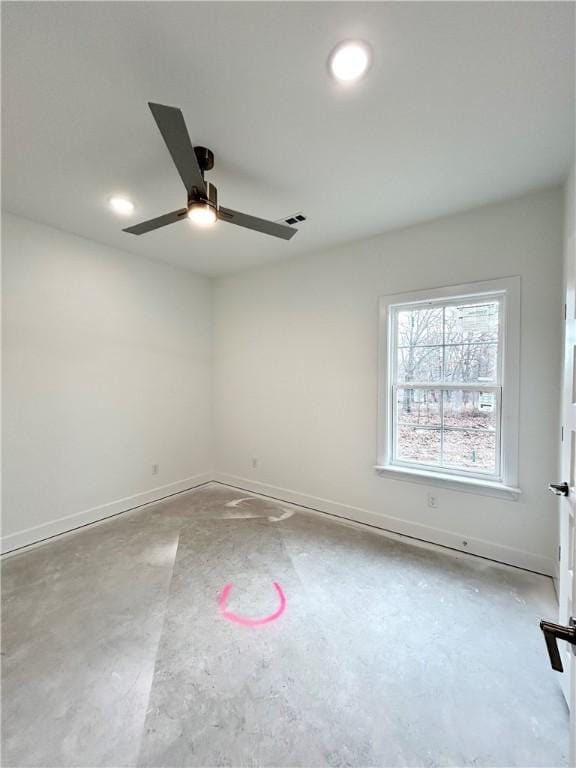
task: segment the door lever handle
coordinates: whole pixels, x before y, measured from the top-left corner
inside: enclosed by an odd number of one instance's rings
[[[547,488],[556,495],[559,496],[569,496],[569,486],[567,482],[562,483],[558,484],[550,483]]]
[[[559,625],[554,623],[543,620],[539,623],[544,636],[552,668],[556,671],[564,672],[560,654],[557,643],[558,639],[563,640],[573,645],[576,645],[576,620],[573,616],[570,620],[570,626]]]

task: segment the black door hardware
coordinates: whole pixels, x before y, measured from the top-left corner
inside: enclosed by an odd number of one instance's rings
[[[559,496],[569,496],[569,486],[567,482],[564,482],[559,484],[552,484],[554,483],[549,484],[548,489],[556,495]]]
[[[560,654],[557,643],[558,639],[563,640],[571,644],[576,646],[576,617],[571,617],[569,626],[560,625],[543,620],[539,623],[544,636],[552,668],[556,671],[564,672]]]

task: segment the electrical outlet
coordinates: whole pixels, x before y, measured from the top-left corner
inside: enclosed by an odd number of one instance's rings
[[[438,508],[438,498],[436,494],[430,493],[428,495],[428,507],[433,508]]]
[[[257,457],[253,457],[251,461],[252,467],[254,469],[256,469],[258,465],[258,461]]]
[[[159,474],[159,464],[153,464],[152,467],[152,475],[156,475]]]

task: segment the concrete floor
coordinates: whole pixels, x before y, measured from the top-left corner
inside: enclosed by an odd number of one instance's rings
[[[221,486],[207,486],[67,535],[3,561],[3,766],[29,766],[562,766],[567,764],[568,717],[556,675],[550,670],[537,620],[556,615],[551,580],[475,559],[430,551],[304,513],[290,514],[288,506],[261,499],[240,500],[244,494]],[[219,611],[218,596],[225,584],[233,584],[227,609],[242,616],[262,617],[278,609],[279,597],[272,583],[277,581],[286,597],[286,611],[276,620],[254,628],[230,621]]]

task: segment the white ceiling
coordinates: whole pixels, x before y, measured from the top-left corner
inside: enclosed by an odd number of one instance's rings
[[[195,2],[3,2],[3,206],[10,211],[131,252],[175,263],[205,274],[215,275],[281,259],[562,181],[568,172],[573,146],[574,90],[574,4],[559,2],[256,3]],[[310,218],[289,243],[222,223],[202,232],[186,221],[137,238],[121,232],[120,228],[185,205],[185,192],[147,106],[148,100],[182,107],[193,143],[211,147],[217,164],[208,177],[217,185],[222,205],[274,220],[301,210]],[[372,69],[357,87],[339,87],[329,78],[326,60],[335,43],[348,37],[368,40],[375,54]],[[111,193],[126,193],[136,204],[135,216],[120,220],[105,204]]]

